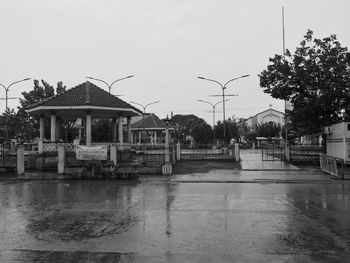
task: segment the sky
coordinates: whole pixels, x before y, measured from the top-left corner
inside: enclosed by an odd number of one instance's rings
[[[350,1],[345,0],[198,0],[5,0],[0,0],[0,30],[1,34],[0,49],[0,83],[6,86],[15,81],[30,77],[31,80],[11,86],[8,93],[8,97],[21,97],[21,92],[33,90],[33,79],[44,80],[54,86],[61,80],[68,89],[87,81],[86,76],[102,79],[109,83],[129,75],[136,76],[116,83],[112,87],[112,94],[121,95],[122,100],[138,102],[143,105],[157,101],[160,103],[148,106],[145,111],[156,113],[161,119],[171,114],[194,114],[212,124],[212,106],[197,101],[203,100],[215,103],[223,98],[208,96],[223,94],[220,85],[196,78],[202,76],[224,83],[233,78],[248,74],[248,77],[233,81],[228,86],[225,94],[235,94],[239,96],[227,97],[225,117],[246,118],[271,107],[284,112],[284,102],[272,98],[259,87],[259,74],[269,65],[269,58],[282,53],[282,5],[285,10],[285,38],[286,48],[293,52],[302,40],[308,29],[314,30],[314,37],[321,38],[336,34],[342,46],[350,47],[349,21]],[[223,119],[222,103],[216,107],[216,121]],[[19,99],[12,99],[7,101],[10,108],[16,108],[19,104]],[[96,81],[90,81],[102,88],[108,90],[106,84]],[[0,112],[5,111],[5,99],[0,101]],[[0,97],[5,98],[5,90],[0,86]]]

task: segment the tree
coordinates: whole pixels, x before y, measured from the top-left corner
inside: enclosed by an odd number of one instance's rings
[[[23,98],[19,100],[21,105],[18,109],[17,113],[12,112],[8,117],[12,117],[13,122],[9,124],[12,127],[17,127],[17,132],[11,132],[11,137],[19,136],[26,140],[31,140],[36,137],[39,129],[39,121],[29,115],[26,110],[28,106],[61,93],[66,90],[66,86],[64,86],[62,82],[57,82],[56,93],[54,88],[45,81],[41,79],[41,84],[38,80],[34,80],[34,87],[32,91],[26,92],[22,92]],[[75,124],[75,120],[70,120],[66,118],[62,118],[60,124],[61,122],[61,133],[66,140],[73,138],[72,132],[72,128]],[[47,133],[46,136],[48,136],[49,131],[48,127],[45,129]]]
[[[277,124],[273,122],[269,122],[265,123],[262,123],[257,125],[256,130],[256,136],[263,137],[267,137],[265,138],[271,139],[274,137],[279,137],[281,133],[281,128],[280,124]]]
[[[347,48],[342,46],[337,40],[335,35],[321,39],[317,39],[313,37],[313,32],[309,29],[293,56],[287,49],[285,56],[277,55],[270,59],[271,64],[259,75],[260,79],[260,85],[264,90],[265,93],[269,94],[274,98],[290,101],[294,108],[286,113],[293,133],[308,134],[320,132],[323,127],[338,121],[341,119],[341,112],[344,108],[346,114],[350,114],[350,54]]]
[[[175,137],[181,141],[186,141],[186,137],[187,135],[191,135],[196,140],[200,140],[197,142],[206,142],[210,139],[209,138],[207,138],[212,136],[208,128],[212,129],[211,128],[204,120],[192,114],[186,115],[181,115],[177,114],[172,117],[170,121],[171,123],[176,125],[175,136]],[[200,137],[203,136],[205,137]]]
[[[239,132],[239,127],[235,121],[230,119],[226,120],[225,119],[226,138],[226,143],[232,138],[238,141],[239,137],[240,137]],[[224,140],[224,123],[220,121],[218,121],[216,127],[215,125],[215,130],[216,138],[222,140]]]
[[[209,124],[205,123],[199,123],[199,124],[193,127],[191,134],[197,143],[204,144],[206,144],[212,141],[213,136],[213,132],[211,127]]]

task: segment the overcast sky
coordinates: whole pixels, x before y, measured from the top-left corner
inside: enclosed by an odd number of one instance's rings
[[[207,96],[221,93],[220,85],[198,79],[198,75],[224,82],[248,73],[250,77],[237,80],[228,85],[227,94],[239,94],[226,103],[226,116],[248,117],[269,108],[270,103],[275,110],[284,111],[284,103],[264,94],[259,85],[258,75],[268,64],[269,57],[282,53],[282,35],[281,8],[285,7],[286,47],[292,51],[297,47],[308,29],[313,30],[316,37],[322,38],[335,33],[343,46],[350,47],[350,0],[344,0],[191,0],[0,0],[0,30],[1,36],[0,47],[0,83],[7,85],[14,81],[29,77],[33,79],[43,79],[53,85],[61,81],[70,88],[86,81],[86,75],[102,79],[110,83],[116,79],[134,74],[135,77],[116,83],[112,89],[112,94],[122,94],[121,99],[146,104],[155,101],[161,102],[147,108],[147,112],[154,112],[161,118],[172,112],[176,114],[187,114],[192,113],[212,124],[211,106],[197,101],[199,99],[216,102],[221,99]],[[8,97],[20,97],[22,91],[30,91],[33,86],[33,80],[11,86]],[[19,100],[9,100],[9,107],[17,107]],[[221,121],[223,113],[219,105],[216,119]],[[5,110],[5,100],[0,100],[0,111]],[[94,83],[108,91],[107,85],[95,81]],[[5,90],[0,87],[0,97],[5,98]]]

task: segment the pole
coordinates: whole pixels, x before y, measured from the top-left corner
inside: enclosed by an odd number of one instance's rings
[[[11,86],[18,83],[25,81],[30,80],[30,78],[26,78],[21,80],[13,82],[6,87],[6,86],[0,83],[0,87],[1,85],[5,90],[5,113],[6,131],[6,142],[8,142],[9,138],[8,118],[8,113],[7,115],[8,107],[8,92]]]
[[[222,89],[222,95],[223,101],[222,99],[223,107],[223,119],[224,137],[224,141],[226,144],[226,135],[225,118],[225,89],[226,89],[228,84],[233,81],[238,79],[247,77],[250,75],[245,75],[231,79],[228,81],[223,85],[218,81],[213,79],[209,79],[204,77],[196,77],[200,79],[209,81],[214,82],[220,85]],[[226,95],[229,96],[237,96],[235,95]]]
[[[118,79],[114,81],[110,84],[109,84],[105,81],[101,79],[91,77],[87,76],[86,78],[93,80],[99,81],[105,83],[107,85],[109,92],[110,93],[111,93],[111,89],[113,85],[114,84],[119,81],[130,78],[136,76],[134,75],[129,75],[129,76]]]
[[[282,6],[282,37],[283,55],[283,60],[285,60],[285,34],[284,17],[284,6]],[[284,121],[285,119],[285,144],[288,144],[288,130],[287,126],[288,122],[287,117],[287,100],[285,100],[285,116]]]

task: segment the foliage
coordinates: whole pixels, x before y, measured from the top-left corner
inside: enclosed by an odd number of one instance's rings
[[[212,137],[213,132],[211,127],[209,124],[205,123],[201,123],[193,127],[191,134],[197,143],[204,144],[205,144],[211,141],[213,137]]]
[[[281,133],[281,125],[273,122],[268,122],[266,123],[262,123],[257,125],[255,135],[259,137],[265,137],[269,139],[273,138],[274,137],[279,137]]]
[[[225,121],[226,139],[226,143],[227,143],[233,138],[236,140],[238,140],[240,136],[239,135],[239,127],[236,122],[236,121],[229,119]],[[215,135],[217,139],[224,140],[224,123],[220,121],[218,121],[217,124],[214,129],[215,129]]]
[[[112,141],[112,130],[113,132],[112,126],[110,120],[100,119],[102,120],[98,120],[92,124],[92,137],[95,142],[101,142]]]
[[[187,135],[190,135],[194,137],[194,139],[199,140],[198,142],[207,142],[212,135],[209,129],[209,127],[211,131],[211,127],[202,119],[192,114],[188,115],[180,115],[178,114],[173,116],[170,122],[176,126],[175,132],[175,136],[178,140],[183,141],[185,141]]]
[[[16,113],[13,110],[9,112],[5,112],[4,116],[8,115],[9,125],[9,138],[19,137],[24,140],[29,141],[36,137],[38,133],[39,128],[39,124],[38,120],[32,117],[27,113],[26,109],[28,106],[46,99],[55,95],[55,90],[53,87],[43,80],[41,81],[42,87],[38,80],[34,80],[34,88],[29,92],[22,92],[23,98],[19,100],[21,105]],[[76,121],[61,119],[62,131],[67,139],[67,132],[71,129],[75,122]],[[56,89],[56,94],[66,91],[66,86],[63,86],[63,82],[58,82]],[[46,133],[47,131],[46,137],[49,133],[48,122],[47,122]]]
[[[259,75],[260,79],[260,85],[264,90],[264,92],[269,94],[274,98],[290,101],[294,109],[288,112],[289,129],[301,134],[314,133],[319,132],[322,127],[329,125],[341,119],[341,111],[343,108],[348,115],[350,112],[350,55],[347,48],[342,46],[337,40],[335,35],[321,39],[317,39],[313,37],[313,32],[309,29],[302,42],[293,55],[287,50],[285,56],[277,55],[270,59],[271,64]]]

